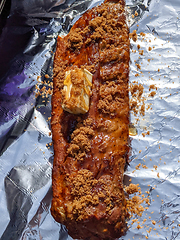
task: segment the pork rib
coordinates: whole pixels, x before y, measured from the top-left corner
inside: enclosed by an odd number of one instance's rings
[[[52,180],[53,196],[51,211],[53,216],[57,222],[64,224],[67,228],[70,235],[76,239],[115,239],[125,234],[127,228],[126,223],[128,215],[125,196],[123,188],[123,178],[125,165],[127,161],[129,148],[129,96],[128,91],[129,69],[129,31],[126,23],[125,4],[124,0],[117,1],[106,1],[102,4],[86,12],[74,25],[67,36],[63,37],[58,37],[57,44],[57,48],[54,61],[54,71],[52,105],[52,117],[51,121],[54,150],[54,160]],[[67,112],[62,109],[63,94],[63,89],[65,77],[65,73],[74,69],[85,69],[93,74],[89,111],[84,114],[74,114]]]

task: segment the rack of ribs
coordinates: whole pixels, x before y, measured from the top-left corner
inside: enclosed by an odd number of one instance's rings
[[[52,105],[52,115],[51,122],[54,151],[54,159],[52,180],[53,196],[51,210],[52,215],[57,222],[64,224],[67,228],[70,235],[75,239],[85,239],[89,240],[104,239],[114,239],[124,235],[127,229],[127,222],[128,214],[126,206],[126,200],[123,188],[123,183],[124,169],[128,159],[129,147],[129,95],[128,91],[129,71],[129,50],[130,46],[129,39],[129,31],[126,22],[125,4],[124,0],[114,1],[106,0],[104,3],[87,11],[74,25],[65,37],[58,37],[57,42],[57,47],[54,60],[54,71]]]

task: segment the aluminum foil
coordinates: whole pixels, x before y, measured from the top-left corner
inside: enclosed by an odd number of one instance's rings
[[[53,159],[53,151],[49,118],[51,113],[50,95],[36,97],[37,87],[51,89],[50,85],[41,83],[40,81],[52,81],[53,54],[56,46],[56,39],[59,34],[66,34],[77,19],[88,9],[102,2],[94,0],[44,0],[30,1],[26,0],[18,1],[12,0],[11,12],[0,38],[0,157],[0,232],[1,240],[67,240],[72,239],[68,234],[65,227],[55,222],[50,213],[50,208],[52,195],[51,182],[51,175]],[[136,42],[132,42],[130,82],[137,81],[144,86],[145,106],[150,106],[145,115],[137,117],[132,114],[131,121],[137,129],[138,135],[131,137],[131,161],[125,173],[125,183],[131,178],[131,182],[139,185],[145,197],[149,197],[150,203],[149,207],[138,220],[132,225],[129,219],[129,230],[122,240],[155,239],[180,239],[180,118],[180,106],[179,95],[180,83],[179,79],[180,27],[180,7],[179,0],[127,0],[127,11],[129,15],[130,31],[136,30],[139,38]],[[157,87],[156,94],[153,98],[149,96],[149,87],[152,83]],[[141,56],[138,51],[138,44],[144,52]],[[137,68],[136,63],[140,64],[141,70]],[[143,40],[142,31],[146,34]]]

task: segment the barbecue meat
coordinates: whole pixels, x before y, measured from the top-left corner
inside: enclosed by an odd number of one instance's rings
[[[51,211],[53,216],[57,222],[64,224],[67,228],[70,235],[76,239],[88,239],[92,240],[101,239],[115,239],[125,234],[127,228],[126,223],[128,216],[126,205],[126,200],[123,188],[123,178],[125,165],[127,161],[129,148],[129,100],[128,91],[129,69],[129,31],[126,23],[125,4],[124,0],[118,1],[106,1],[102,4],[86,12],[74,25],[67,36],[63,37],[58,37],[57,44],[57,48],[54,61],[54,77],[53,82],[54,86],[52,100],[52,117],[51,121],[54,150],[54,160],[52,180],[53,196]],[[64,86],[65,77],[71,72],[71,77],[75,84],[74,96],[72,101],[76,104],[76,95],[79,100],[82,93],[82,85],[76,82],[77,78],[83,80],[74,74],[82,71],[89,71],[92,75],[92,88],[89,93],[90,99],[89,110],[83,114],[75,114],[65,111],[62,107],[62,103],[65,99]],[[70,103],[72,108],[73,102]],[[68,108],[68,101],[66,105]]]

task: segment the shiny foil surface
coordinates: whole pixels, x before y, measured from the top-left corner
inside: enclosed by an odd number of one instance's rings
[[[51,94],[37,95],[45,87],[48,93],[52,90],[53,60],[57,36],[67,34],[74,22],[88,9],[98,5],[103,1],[89,0],[45,0],[29,1],[25,0],[19,1],[12,0],[10,14],[0,36],[0,210],[1,214],[0,223],[0,232],[1,240],[68,240],[72,239],[68,234],[65,227],[55,222],[50,213],[50,208],[52,195],[51,182],[51,176],[53,160],[53,150],[50,125],[51,109]],[[143,202],[144,207],[150,207],[144,211],[141,217],[135,216],[135,223],[131,225],[132,219],[128,221],[129,228],[126,235],[120,240],[145,239],[176,240],[180,239],[180,98],[179,94],[180,84],[179,76],[180,38],[180,0],[126,0],[130,32],[137,31],[138,37],[137,42],[131,41],[130,83],[136,81],[144,87],[143,95],[146,108],[145,116],[131,114],[131,121],[137,131],[137,135],[131,137],[131,147],[130,162],[125,173],[125,185],[131,178],[132,183],[140,185],[143,196],[149,198],[149,206]],[[154,97],[149,96],[151,84],[156,86]],[[139,54],[139,49],[143,51],[143,55]],[[141,68],[136,68],[138,63]],[[144,37],[141,32],[145,33]]]

